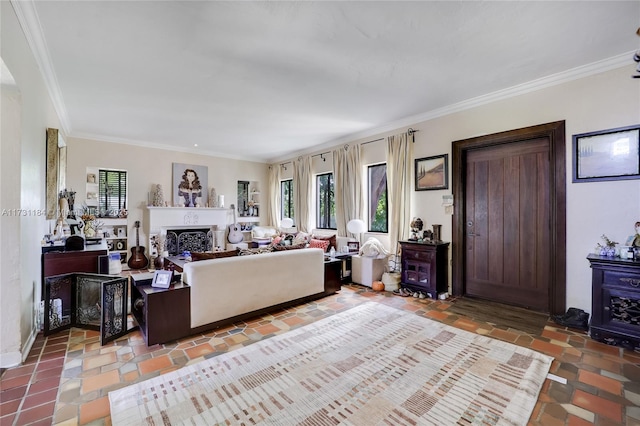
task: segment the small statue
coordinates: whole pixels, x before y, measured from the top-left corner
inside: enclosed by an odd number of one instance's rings
[[[412,233],[410,238],[408,240],[415,241],[419,240],[419,233],[423,228],[423,221],[419,218],[415,218],[411,221],[410,225]]]
[[[635,236],[633,240],[631,245],[634,247],[640,247],[640,221],[639,221],[635,223]]]

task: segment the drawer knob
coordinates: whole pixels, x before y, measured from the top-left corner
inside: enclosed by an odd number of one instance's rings
[[[604,311],[610,311],[610,307],[606,306],[605,308],[604,306]]]

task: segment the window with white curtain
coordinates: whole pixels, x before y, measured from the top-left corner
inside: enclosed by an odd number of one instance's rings
[[[281,181],[281,219],[288,218],[294,219],[293,189],[293,179],[290,179]]]
[[[336,218],[333,173],[324,173],[316,176],[316,227],[319,229],[336,229]]]
[[[373,232],[388,233],[388,227],[387,178],[387,170],[386,163],[368,166],[368,195],[369,217],[368,223],[369,227],[368,231]]]

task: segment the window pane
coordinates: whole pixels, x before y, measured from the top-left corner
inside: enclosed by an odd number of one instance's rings
[[[118,216],[121,209],[126,209],[127,171],[105,170],[99,170],[99,216],[113,217]]]
[[[386,164],[381,164],[368,167],[369,211],[369,232],[379,232],[388,233],[388,218],[387,195],[387,185]]]
[[[281,181],[281,219],[288,218],[294,219],[293,194],[293,183],[292,179]]]
[[[325,174],[317,175],[316,180],[317,195],[316,210],[317,214],[316,227],[320,229],[336,229],[335,210],[334,188],[333,175],[332,173],[327,173]]]

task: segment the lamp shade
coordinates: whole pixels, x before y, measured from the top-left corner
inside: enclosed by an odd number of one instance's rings
[[[281,227],[285,228],[289,228],[293,227],[294,222],[293,221],[291,218],[283,218],[281,222]]]
[[[366,230],[365,222],[359,219],[352,219],[354,220],[350,220],[347,224],[347,231],[353,234],[357,234],[364,233]]]

